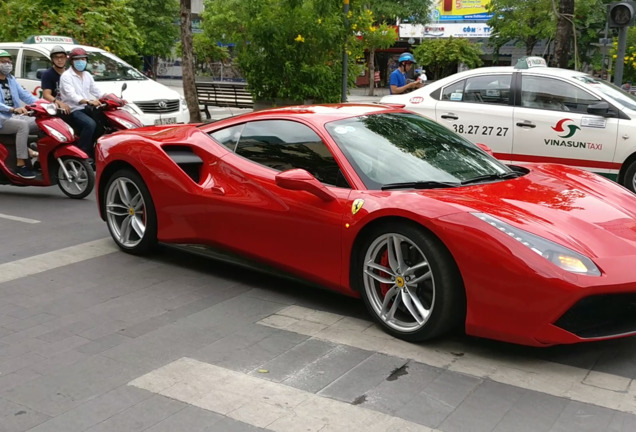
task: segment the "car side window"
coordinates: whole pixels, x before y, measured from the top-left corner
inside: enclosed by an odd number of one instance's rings
[[[235,153],[252,161],[279,171],[297,168],[305,169],[323,183],[346,188],[350,188],[336,161],[326,145],[316,133],[306,125],[292,121],[280,120],[270,120],[266,121],[257,121],[246,124],[241,135]]]
[[[457,101],[488,104],[501,104],[508,105],[510,100],[511,74],[500,74],[496,75],[486,75],[471,77],[461,81],[452,84],[444,89],[442,96],[442,100]]]
[[[44,71],[50,67],[51,63],[48,57],[36,51],[24,49],[22,57],[22,65],[21,76],[24,78],[34,80],[40,80],[37,76],[38,70]]]
[[[210,136],[230,150],[230,151],[235,152],[238,141],[241,135],[241,131],[243,130],[244,124],[242,124],[215,131],[209,134]]]
[[[587,113],[587,107],[602,100],[577,87],[565,81],[546,77],[525,75],[522,77],[521,92],[521,105],[524,107],[549,110],[575,112],[578,113]]]

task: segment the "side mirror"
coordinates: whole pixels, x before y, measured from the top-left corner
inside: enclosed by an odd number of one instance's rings
[[[477,148],[478,147],[485,152],[494,157],[494,154],[492,150],[488,145],[481,143],[476,143]]]
[[[609,112],[610,106],[608,102],[604,101],[589,105],[587,108],[587,112],[590,114],[597,115],[605,117],[611,116],[614,114]]]
[[[298,190],[305,191],[314,195],[327,202],[335,200],[336,197],[320,182],[312,175],[304,169],[290,169],[277,174],[275,178],[276,184],[283,189],[292,190]]]

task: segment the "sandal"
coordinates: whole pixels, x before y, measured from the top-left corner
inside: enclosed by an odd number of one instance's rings
[[[38,157],[39,156],[39,152],[34,150],[30,148],[28,149],[29,155],[29,157],[33,159]]]

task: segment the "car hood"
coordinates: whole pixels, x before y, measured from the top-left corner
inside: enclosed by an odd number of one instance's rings
[[[173,100],[179,100],[181,96],[178,92],[151,79],[145,80],[117,81],[96,81],[97,87],[107,93],[113,93],[119,96],[121,95],[126,100],[130,102],[152,101],[160,99]],[[127,89],[122,92],[122,87],[123,83],[127,83]]]
[[[636,253],[636,196],[626,189],[609,180],[595,174],[560,165],[530,165],[530,174],[516,179],[439,191],[438,199],[453,205],[464,211],[486,213],[519,228],[556,242],[590,256],[608,257]]]

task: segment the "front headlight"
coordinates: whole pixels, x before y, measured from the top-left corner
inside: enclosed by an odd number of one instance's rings
[[[188,108],[187,106],[187,102],[185,98],[183,97],[181,97],[180,100],[181,108],[182,110],[186,110]]]
[[[531,250],[564,270],[574,273],[600,277],[601,273],[595,264],[587,257],[572,250],[547,239],[538,236],[512,226],[494,217],[484,213],[470,213],[478,218],[511,237]]]
[[[53,128],[45,124],[43,126],[48,134],[56,139],[60,142],[63,143],[67,142],[67,138],[64,135]]]
[[[120,109],[124,110],[134,115],[135,116],[142,114],[136,107],[134,104],[128,103],[121,107]]]

